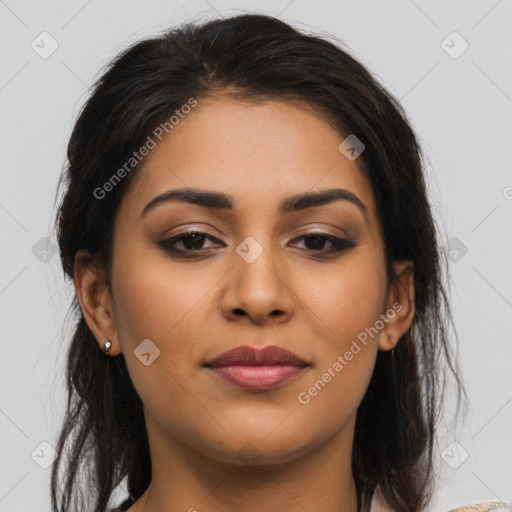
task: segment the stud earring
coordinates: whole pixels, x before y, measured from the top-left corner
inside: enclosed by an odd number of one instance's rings
[[[109,355],[109,351],[112,345],[111,341],[106,341],[103,347],[103,351],[107,356]]]

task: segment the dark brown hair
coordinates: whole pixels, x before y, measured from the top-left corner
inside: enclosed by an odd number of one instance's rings
[[[379,352],[371,381],[357,413],[352,464],[361,512],[367,512],[377,485],[391,508],[398,512],[421,512],[431,500],[434,480],[434,436],[445,389],[445,374],[452,373],[457,384],[457,407],[464,389],[457,368],[457,361],[450,346],[448,331],[453,322],[442,272],[447,263],[428,200],[422,150],[401,105],[340,42],[304,33],[273,17],[254,13],[200,23],[189,23],[136,43],[116,57],[97,81],[74,126],[68,146],[66,165],[61,180],[62,193],[56,221],[61,259],[65,274],[72,280],[75,253],[83,247],[98,256],[105,269],[108,283],[110,277],[114,220],[124,194],[140,165],[127,174],[103,199],[94,193],[144,144],[151,132],[191,98],[198,100],[220,94],[249,101],[272,99],[303,101],[323,116],[340,132],[340,139],[354,133],[366,146],[359,159],[362,171],[370,181],[383,227],[388,281],[393,278],[391,263],[396,260],[411,260],[414,264],[415,314],[412,326],[400,340],[393,353]],[[52,511],[84,511],[86,501],[93,501],[93,512],[105,512],[114,489],[126,478],[129,494],[137,501],[151,482],[151,462],[141,400],[132,384],[123,355],[106,358],[87,325],[75,297],[76,324],[67,355],[68,404],[58,443],[58,456],[52,470]],[[79,480],[82,472],[86,478],[85,484]]]

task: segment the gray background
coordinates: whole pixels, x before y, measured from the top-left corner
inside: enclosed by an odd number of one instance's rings
[[[276,15],[300,28],[340,38],[403,104],[420,138],[428,159],[429,187],[444,243],[450,246],[451,295],[460,342],[460,358],[470,397],[470,412],[460,431],[439,430],[437,451],[438,481],[434,511],[485,500],[512,501],[512,388],[510,379],[512,300],[512,174],[511,170],[512,116],[512,0],[460,1],[330,1],[278,0],[261,2],[209,0],[132,2],[88,0],[34,2],[0,0],[0,31],[2,54],[0,77],[1,138],[0,234],[2,242],[0,276],[1,347],[0,444],[0,511],[49,511],[50,445],[54,446],[63,411],[64,354],[70,327],[63,324],[73,289],[63,281],[57,255],[52,255],[54,200],[57,182],[65,157],[65,146],[76,115],[101,67],[130,42],[179,22],[253,10]],[[30,45],[38,43],[40,51],[51,49],[49,36],[39,36],[46,30],[57,43],[59,48],[45,60]],[[465,40],[470,46],[459,56]]]

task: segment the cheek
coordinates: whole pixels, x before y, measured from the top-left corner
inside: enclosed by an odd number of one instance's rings
[[[174,269],[171,273],[169,263],[162,257],[124,253],[124,258],[118,259],[112,273],[112,284],[119,339],[131,379],[143,402],[155,415],[165,401],[189,406],[183,391],[183,384],[194,365],[199,364],[201,352],[197,345],[201,340],[199,333],[200,318],[206,316],[204,296],[216,281],[211,275],[203,273],[202,277]],[[142,354],[149,352],[146,365]]]
[[[125,252],[113,270],[112,282],[119,339],[132,380],[141,397],[149,404],[159,396],[164,388],[173,396],[181,396],[183,390],[180,384],[188,379],[192,370],[203,363],[205,338],[210,331],[207,324],[215,315],[215,305],[209,297],[219,283],[218,273],[206,270],[201,271],[193,265],[170,265],[166,257],[154,252],[147,251],[141,254]],[[139,356],[146,345],[158,355],[149,366],[145,366]],[[151,340],[145,345],[140,345],[145,340]]]
[[[310,414],[330,415],[338,423],[347,419],[357,408],[364,395],[372,375],[378,350],[378,331],[374,327],[380,316],[385,290],[385,278],[377,262],[370,260],[366,262],[360,255],[344,265],[333,266],[325,276],[316,276],[308,282],[307,301],[308,305],[321,320],[321,332],[316,333],[322,342],[322,348],[318,347],[316,364],[298,401],[307,408]]]
[[[363,257],[358,256],[346,261],[343,265],[332,266],[324,273],[316,273],[306,282],[302,293],[304,300],[313,313],[321,319],[324,326],[323,333],[334,341],[328,345],[337,351],[342,350],[354,339],[377,321],[381,310],[385,294],[385,280],[383,272],[378,263],[372,260],[365,262]]]
[[[172,268],[164,257],[153,252],[126,254],[126,258],[118,260],[113,270],[113,294],[115,298],[116,317],[121,327],[120,335],[125,343],[139,343],[146,338],[154,340],[156,344],[161,344],[171,337],[171,333],[181,328],[194,317],[194,309],[198,307],[208,290],[215,282],[211,275],[190,272],[183,267],[177,266]]]

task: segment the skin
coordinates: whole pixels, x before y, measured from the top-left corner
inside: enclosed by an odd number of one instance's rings
[[[357,495],[350,464],[356,413],[371,378],[378,351],[389,351],[410,326],[414,315],[414,291],[412,262],[393,262],[398,278],[387,286],[384,262],[384,242],[371,186],[359,169],[359,160],[350,161],[337,149],[343,137],[314,111],[301,104],[270,100],[256,104],[222,96],[203,100],[152,150],[129,188],[116,216],[113,256],[112,287],[108,290],[100,264],[85,251],[78,251],[75,262],[75,285],[82,311],[101,348],[107,339],[112,342],[111,357],[123,352],[134,385],[143,402],[152,460],[152,482],[142,497],[130,508],[130,512],[191,511],[206,512],[357,511]],[[310,365],[296,377],[275,388],[263,391],[246,390],[221,380],[202,365],[208,360],[239,345],[264,346],[274,344],[292,351]],[[306,406],[298,402],[298,394],[307,390],[348,350],[356,337],[396,303],[402,306],[385,325],[339,373]],[[351,191],[367,206],[368,226],[359,208],[346,200],[281,215],[276,208],[281,200],[293,194],[339,187]],[[162,192],[183,187],[223,192],[234,196],[234,210],[215,210],[182,202],[160,203],[141,217],[143,207]],[[197,244],[204,256],[194,259],[179,258],[165,251],[158,243],[182,232],[192,227],[216,238]],[[357,245],[330,256],[330,241],[315,244],[303,237],[313,229],[351,241]],[[250,235],[263,249],[262,255],[249,264],[235,250]],[[161,354],[147,367],[133,352],[145,338],[157,346]],[[178,242],[178,248],[193,250],[190,239],[188,245]]]

